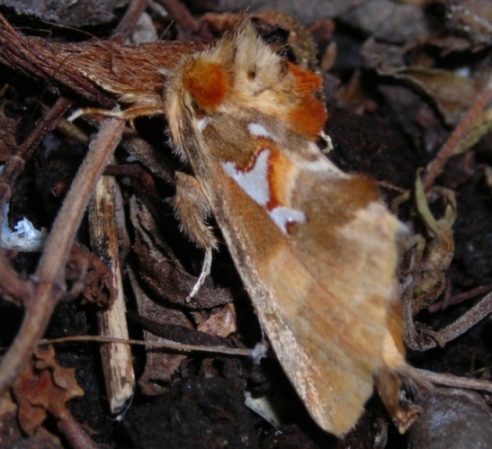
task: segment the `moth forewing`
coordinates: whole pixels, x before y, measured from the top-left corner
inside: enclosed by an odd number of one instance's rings
[[[401,341],[401,324],[392,318],[397,292],[396,274],[397,254],[396,236],[400,225],[380,201],[374,182],[365,176],[344,174],[324,157],[313,141],[322,128],[326,115],[316,93],[322,82],[317,75],[297,68],[276,55],[262,41],[249,23],[243,22],[235,33],[225,37],[209,50],[187,58],[170,76],[165,100],[171,140],[189,159],[201,193],[215,217],[261,322],[284,369],[312,416],[323,429],[339,435],[353,428],[373,390],[374,379],[381,373],[401,372],[405,366]],[[398,391],[399,377],[395,375],[394,387],[384,391]],[[388,344],[395,348],[390,358],[385,353]],[[192,233],[193,224],[186,229]]]

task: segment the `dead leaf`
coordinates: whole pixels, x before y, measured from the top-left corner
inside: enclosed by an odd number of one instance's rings
[[[208,333],[208,334],[225,338],[227,337],[232,333],[236,332],[237,328],[236,315],[234,305],[231,303],[225,305],[220,311],[212,315],[206,320],[199,324],[197,328],[199,331]]]
[[[111,307],[115,300],[116,294],[114,290],[112,279],[112,272],[101,260],[78,243],[74,243],[67,264],[65,273],[66,279],[75,281],[72,291],[72,295],[80,295],[83,304],[88,303],[96,304],[99,307]]]
[[[19,407],[18,414],[18,420],[23,430],[30,436],[43,423],[49,413],[60,420],[68,413],[65,403],[73,398],[83,396],[84,392],[78,385],[75,376],[75,370],[70,368],[63,368],[55,361],[55,352],[52,346],[39,347],[35,352],[31,361],[21,374],[13,387],[14,395]]]
[[[454,192],[450,190],[436,187],[426,196],[423,189],[419,174],[418,173],[414,192],[417,211],[426,229],[426,235],[420,234],[415,235],[409,240],[408,245],[414,246],[415,250],[414,300],[412,306],[412,313],[416,314],[435,302],[446,286],[446,273],[454,257],[454,242],[453,225],[456,219],[457,213],[456,201]],[[429,203],[439,200],[444,201],[444,212],[441,218],[436,219],[430,211]]]
[[[134,249],[139,265],[138,276],[160,297],[172,303],[185,306],[190,309],[200,309],[213,307],[231,302],[232,298],[229,290],[221,288],[213,289],[204,284],[190,302],[187,303],[186,299],[196,282],[197,278],[189,274],[174,255],[168,244],[160,236],[160,230],[150,213],[135,197],[131,202],[131,219],[136,233]]]

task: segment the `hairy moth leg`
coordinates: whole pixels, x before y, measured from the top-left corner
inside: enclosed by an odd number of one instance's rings
[[[186,174],[177,172],[176,175],[176,194],[173,200],[173,204],[176,216],[180,222],[180,230],[192,241],[205,251],[205,257],[201,272],[195,284],[186,299],[188,301],[192,299],[197,293],[207,277],[210,273],[212,260],[212,251],[217,245],[217,241],[206,221],[207,218],[210,214],[210,207],[204,195],[196,178]]]

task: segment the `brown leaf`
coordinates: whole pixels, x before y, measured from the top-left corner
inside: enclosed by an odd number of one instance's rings
[[[55,359],[55,352],[52,346],[47,347],[40,347],[36,350],[32,360],[20,375],[13,388],[14,394],[19,407],[18,414],[18,420],[23,430],[30,435],[43,423],[49,413],[60,419],[67,413],[66,402],[75,397],[83,396],[84,392],[78,385],[74,374],[76,370],[59,366]]]
[[[230,290],[221,288],[213,289],[205,285],[201,287],[196,295],[188,303],[186,299],[196,282],[197,278],[187,273],[173,254],[169,247],[160,237],[160,230],[147,209],[135,200],[131,205],[131,216],[132,222],[136,229],[136,235],[134,248],[139,266],[138,276],[159,296],[172,303],[185,306],[190,309],[200,309],[213,307],[231,302],[232,298]]]
[[[212,315],[206,320],[199,324],[197,328],[200,332],[205,332],[211,335],[225,338],[237,330],[236,313],[233,303],[231,303],[225,305],[219,312]]]
[[[92,41],[75,44],[51,42],[45,39],[23,36],[0,15],[0,62],[17,70],[22,70],[35,78],[43,80],[49,85],[58,84],[88,99],[94,101],[102,108],[113,108],[117,101],[127,105],[160,108],[164,77],[156,68],[169,69],[179,63],[183,56],[203,48],[203,44],[160,41],[136,45],[122,45],[112,41]]]
[[[429,69],[417,67],[412,67],[404,69],[399,69],[392,72],[395,79],[406,81],[426,94],[434,101],[439,110],[443,114],[445,121],[449,124],[454,124],[458,122],[462,115],[471,105],[473,101],[484,86],[485,81],[480,78],[475,78],[471,77],[467,78],[453,72],[437,69]]]
[[[66,269],[65,275],[67,280],[76,280],[71,294],[80,294],[82,299],[82,303],[94,303],[99,307],[109,307],[115,302],[116,293],[113,287],[111,270],[97,257],[82,246],[76,243],[72,247]]]
[[[166,389],[166,385],[179,368],[182,362],[186,359],[186,355],[167,352],[163,351],[147,350],[144,371],[138,380],[138,384],[143,394],[150,396],[162,394]],[[139,314],[143,316],[157,321],[164,320],[185,326],[193,327],[191,323],[184,313],[180,310],[172,308],[164,308],[150,299],[138,281],[133,270],[129,269],[130,279],[138,309]],[[145,341],[154,342],[163,341],[163,338],[156,335],[144,329],[143,334]]]
[[[446,286],[446,273],[454,257],[454,243],[453,226],[457,217],[455,193],[447,189],[435,187],[426,197],[423,190],[419,175],[418,174],[415,189],[415,199],[417,211],[426,229],[427,238],[419,234],[412,237],[416,244],[416,268],[419,272],[415,274],[414,301],[412,308],[413,313],[416,314],[435,302]],[[445,205],[445,212],[438,220],[433,216],[429,207],[429,203],[440,199]]]

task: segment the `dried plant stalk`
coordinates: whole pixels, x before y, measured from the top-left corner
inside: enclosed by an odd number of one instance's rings
[[[126,319],[126,310],[119,257],[119,242],[116,224],[116,212],[115,195],[120,194],[114,177],[103,176],[97,184],[95,194],[89,212],[91,245],[95,254],[108,264],[113,274],[112,282],[116,297],[114,304],[107,310],[98,313],[98,327],[101,335],[122,339],[129,339],[129,334]],[[109,344],[101,347],[102,364],[111,413],[118,414],[124,407],[133,394],[135,383],[131,351],[129,345],[117,344]]]
[[[20,329],[16,338],[3,358],[0,367],[0,395],[11,386],[28,360],[46,328],[54,308],[64,293],[63,273],[71,246],[94,188],[106,164],[108,157],[113,152],[120,140],[124,125],[124,121],[110,117],[102,123],[100,131],[90,146],[89,150],[66,197],[48,238],[44,251],[33,278],[32,288],[30,297],[26,301],[26,312]]]
[[[42,38],[28,37],[21,34],[0,14],[0,63],[11,67],[15,70],[21,70],[49,85],[63,86],[87,99],[96,102],[101,108],[113,108],[117,103],[139,107],[161,108],[164,76],[161,72],[172,68],[186,55],[203,49],[205,44],[161,41],[135,45],[126,45],[111,41],[93,40],[81,43],[55,43]]]

